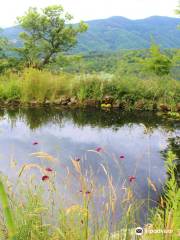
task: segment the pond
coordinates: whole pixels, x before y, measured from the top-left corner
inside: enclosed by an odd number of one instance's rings
[[[24,108],[20,109],[3,109],[0,113],[0,159],[1,171],[6,175],[13,176],[13,171],[12,162],[17,164],[19,170],[24,163],[36,163],[40,164],[44,167],[50,167],[55,168],[58,175],[62,177],[66,175],[65,168],[67,167],[73,171],[72,158],[81,162],[83,170],[92,172],[97,184],[101,185],[106,184],[106,171],[110,172],[114,184],[117,190],[119,187],[119,194],[118,198],[121,198],[121,190],[125,184],[134,184],[134,193],[138,199],[147,199],[148,196],[155,201],[162,189],[164,182],[167,177],[164,165],[164,152],[180,134],[179,121],[168,120],[157,114],[150,112],[130,112],[108,111],[93,109],[76,109],[46,108]],[[56,164],[49,163],[31,155],[36,152],[45,152],[57,159]],[[156,186],[157,192],[154,191],[147,186],[148,178]],[[74,183],[74,188],[76,191],[80,190],[79,183]],[[71,190],[66,197],[71,199],[73,190]],[[143,215],[147,208],[145,204],[143,210]]]

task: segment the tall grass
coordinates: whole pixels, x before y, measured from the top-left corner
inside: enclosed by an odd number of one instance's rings
[[[169,77],[160,77],[156,76],[148,77],[141,79],[138,77],[132,75],[124,76],[115,75],[112,79],[108,80],[104,80],[101,76],[101,78],[97,75],[92,75],[89,77],[82,76],[79,81],[73,89],[75,95],[81,100],[89,99],[102,100],[104,96],[108,95],[112,96],[115,100],[124,101],[131,105],[131,107],[135,106],[135,103],[141,100],[144,104],[146,109],[148,109],[148,105],[159,104],[167,104],[170,108],[175,109],[177,103],[180,102],[180,82]]]
[[[94,175],[91,170],[83,170],[81,162],[72,158],[72,169],[62,166],[67,173],[63,179],[57,179],[54,169],[48,170],[37,164],[27,164],[22,167],[17,175],[17,181],[8,185],[5,192],[2,182],[0,184],[0,195],[2,211],[0,221],[0,232],[1,240],[9,239],[12,240],[16,239],[21,240],[42,240],[46,239],[55,240],[118,240],[133,239],[135,232],[131,229],[139,226],[139,222],[136,222],[137,218],[137,213],[140,211],[141,201],[135,198],[132,184],[124,186],[124,193],[120,203],[118,197],[119,186],[117,190],[110,173],[105,165],[101,165],[103,171],[106,177],[106,182],[104,186],[97,182]],[[149,224],[144,226],[144,234],[141,239],[178,239],[180,196],[180,191],[177,185],[175,177],[176,167],[174,161],[175,155],[169,152],[166,164],[167,171],[170,176],[165,185],[163,195],[159,197],[159,202],[156,207],[150,215]],[[36,157],[43,158],[52,163],[57,160],[45,153],[40,152],[36,153]],[[114,218],[117,208],[122,208],[123,212],[120,221]],[[32,167],[38,170],[37,179],[31,173]],[[148,179],[149,186],[156,191],[155,185]],[[46,176],[46,181],[39,181],[40,176]],[[58,183],[65,191],[59,191]],[[156,233],[160,230],[167,231],[166,233]],[[68,198],[68,192],[71,192],[71,199]],[[171,229],[172,233],[167,233]],[[13,227],[16,222],[16,228]]]
[[[4,187],[4,185],[1,178],[0,179],[0,201],[1,203],[4,216],[7,229],[7,236],[9,240],[16,240],[16,236],[15,225],[12,213],[12,209],[11,211],[8,200],[8,197]]]
[[[21,98],[21,91],[20,84],[21,86],[21,81],[18,75],[12,74],[14,73],[8,73],[4,75],[0,75],[0,101],[11,100],[9,101],[19,99]]]
[[[152,225],[148,226],[147,229],[152,230],[152,229],[156,230],[156,229],[165,231],[163,232],[165,233],[160,233],[155,235],[157,240],[162,239],[170,239],[174,240],[179,239],[180,229],[180,189],[178,186],[176,176],[176,165],[175,161],[176,157],[170,150],[167,155],[166,167],[169,178],[165,184],[163,197],[162,195],[160,198],[159,205],[152,213],[151,221]],[[152,235],[151,238],[146,238],[148,239],[152,239]],[[147,236],[150,237],[150,235]]]
[[[104,97],[108,95],[113,97],[114,101],[126,102],[132,109],[137,107],[143,104],[142,108],[147,109],[153,109],[153,104],[159,105],[166,104],[172,110],[176,110],[176,106],[180,101],[180,81],[172,79],[168,76],[164,77],[156,76],[143,76],[143,78],[133,75],[127,75],[121,76],[117,73],[113,76],[107,78],[107,75],[89,74],[72,75],[66,73],[54,74],[45,70],[38,70],[29,68],[18,74],[10,72],[0,76],[0,101],[7,101],[19,100],[22,104],[35,101],[42,103],[47,100],[51,102],[59,99],[63,96],[76,97],[80,103],[88,99],[102,101]]]
[[[123,97],[125,93],[130,95],[130,96],[134,97],[134,101],[142,98],[146,99],[155,100],[161,100],[164,102],[169,102],[170,98],[172,98],[177,101],[180,93],[180,87],[179,82],[168,77],[157,77],[157,76],[142,78],[144,79],[139,79],[138,77],[130,75],[124,78],[121,78],[121,76],[117,77],[115,81],[117,85],[119,97]]]
[[[74,77],[67,74],[55,75],[51,73],[46,71],[42,71],[34,69],[26,69],[21,77],[21,99],[23,102],[27,102],[33,100],[35,100],[39,102],[43,102],[46,100],[51,100],[57,99],[62,95],[71,95],[71,87],[73,78]]]
[[[71,75],[67,74],[63,74],[56,75],[49,72],[45,70],[40,70],[34,69],[28,68],[30,69],[25,69],[22,73],[18,74],[9,72],[5,74],[0,76],[0,100],[19,100],[23,103],[25,102],[36,101],[41,103],[47,100],[53,101],[63,95],[71,95],[72,87],[72,83],[75,78]]]

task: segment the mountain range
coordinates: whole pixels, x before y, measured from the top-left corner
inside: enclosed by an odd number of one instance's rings
[[[137,20],[132,20],[119,16],[116,16],[105,19],[87,21],[89,28],[87,32],[82,34],[78,37],[78,42],[77,46],[72,51],[76,53],[83,52],[85,53],[90,52],[101,52],[116,51],[122,49],[141,49],[149,47],[152,39],[163,48],[180,48],[180,29],[178,29],[178,25],[180,25],[180,19],[178,18],[167,17],[157,16],[153,16],[148,18]],[[21,44],[20,40],[18,37],[19,33],[23,30],[18,25],[13,27],[3,29],[2,35],[6,36],[9,39],[17,45]]]

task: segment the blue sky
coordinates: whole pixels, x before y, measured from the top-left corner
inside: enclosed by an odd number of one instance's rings
[[[40,8],[53,4],[59,4],[63,5],[65,10],[72,14],[74,17],[74,22],[78,22],[80,20],[88,20],[106,18],[112,16],[123,16],[132,19],[139,19],[148,17],[153,15],[168,16],[175,16],[174,11],[178,4],[178,0],[5,0],[1,0],[0,7],[0,27],[4,27],[11,26],[16,24],[16,17],[23,15],[26,10],[31,6],[41,7]]]

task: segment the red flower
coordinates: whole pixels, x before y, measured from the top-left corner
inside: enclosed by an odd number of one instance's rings
[[[136,177],[134,176],[129,176],[129,181],[132,182],[136,180]]]
[[[45,175],[42,177],[42,181],[46,181],[49,180],[49,176]]]
[[[52,172],[53,171],[52,168],[46,168],[45,170],[48,172]]]
[[[120,159],[124,159],[126,157],[122,155],[121,154]]]
[[[102,152],[100,151],[104,150],[100,147],[96,148],[97,153],[98,152]]]
[[[36,142],[31,143],[34,145],[38,145],[38,142],[34,141]]]

